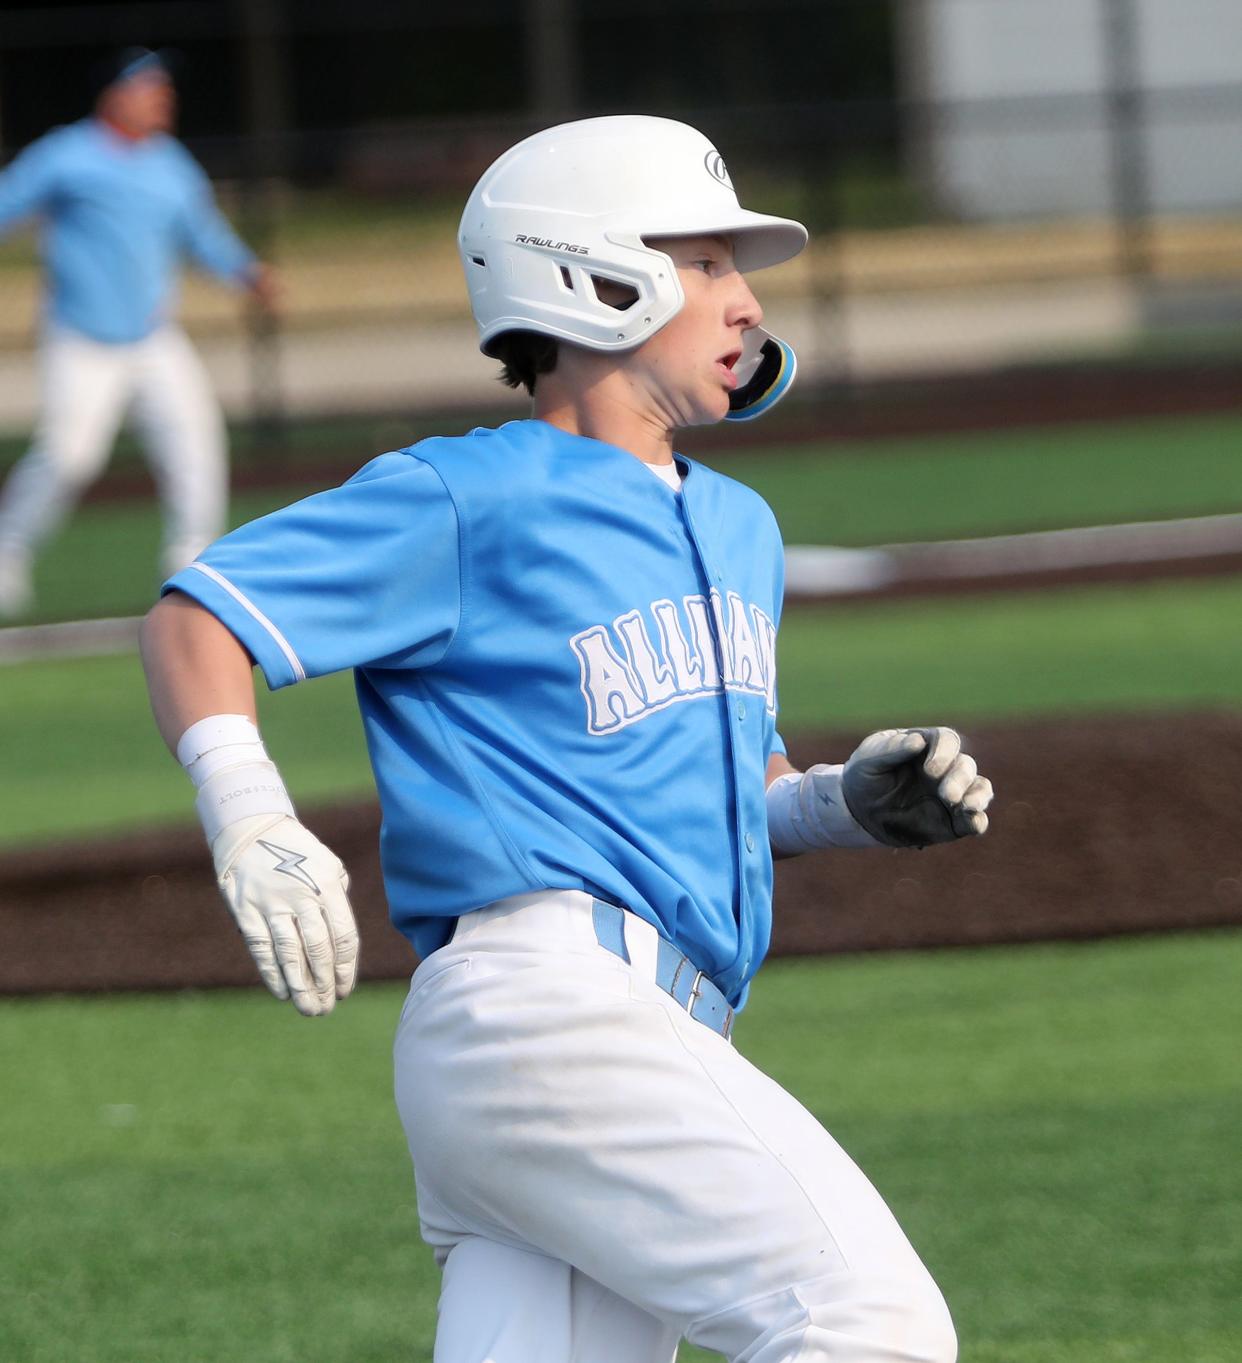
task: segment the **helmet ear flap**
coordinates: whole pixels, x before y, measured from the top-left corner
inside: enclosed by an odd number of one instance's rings
[[[565,244],[466,239],[460,243],[472,308],[480,328],[480,347],[486,355],[493,337],[511,330],[528,330],[600,351],[622,351],[641,345],[681,308],[684,298],[677,274],[667,256],[638,244],[607,242],[608,259],[557,247]]]

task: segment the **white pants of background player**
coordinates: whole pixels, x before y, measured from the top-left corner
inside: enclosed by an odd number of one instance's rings
[[[166,514],[162,567],[168,575],[183,567],[223,531],[227,492],[225,436],[221,413],[201,362],[181,329],[167,324],[138,343],[104,344],[65,328],[50,328],[40,347],[40,417],[31,448],[14,468],[0,495],[0,556],[28,560],[104,466],[125,413],[132,406]]]
[[[877,1192],[814,1117],[717,1034],[691,1018],[655,984],[655,932],[626,914],[628,965],[596,943],[588,895],[560,892],[519,897],[462,918],[452,942],[426,959],[415,973],[395,1041],[396,1098],[413,1157],[422,1230],[444,1268],[435,1363],[670,1363],[681,1337],[743,1363],[954,1363],[955,1333],[942,1296]]]

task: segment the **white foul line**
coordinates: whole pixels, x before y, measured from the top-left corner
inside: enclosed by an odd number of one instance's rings
[[[81,658],[129,653],[136,650],[141,617],[133,616],[14,627],[0,629],[0,666],[36,660]]]
[[[792,546],[786,549],[786,597],[866,593],[897,584],[959,581],[1141,563],[1157,563],[1242,553],[1242,514],[1232,514],[1037,532],[952,541],[915,542],[858,549]]]

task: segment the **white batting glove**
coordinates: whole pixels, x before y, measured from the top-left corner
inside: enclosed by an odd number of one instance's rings
[[[285,815],[259,814],[228,825],[218,835],[211,847],[218,883],[267,988],[279,999],[291,999],[298,1011],[308,1016],[326,1014],[353,989],[357,970],[359,939],[348,897],[348,876],[340,860],[295,818]]]
[[[867,736],[846,763],[842,771],[841,790],[849,810],[858,823],[879,842],[893,847],[919,847],[983,834],[989,825],[986,810],[993,797],[992,783],[978,774],[975,760],[961,750],[961,737],[950,727],[884,730]]]
[[[356,980],[359,939],[348,897],[348,877],[340,860],[298,821],[286,789],[253,723],[244,716],[224,714],[201,719],[181,736],[176,753],[197,789],[196,806],[213,857],[218,884],[266,986],[278,999],[291,999],[300,1012],[309,1016],[326,1014],[351,991]]]

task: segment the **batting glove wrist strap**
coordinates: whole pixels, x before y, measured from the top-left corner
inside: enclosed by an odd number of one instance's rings
[[[294,816],[294,808],[279,772],[270,759],[255,725],[245,716],[225,714],[207,717],[188,728],[177,744],[177,756],[196,787],[196,809],[209,844],[213,846],[222,830],[235,822],[258,815]]]
[[[199,789],[195,802],[195,807],[209,845],[213,845],[222,831],[241,820],[256,816],[293,817],[295,810],[283,781],[275,765],[269,761],[227,768],[213,775]]]
[[[817,764],[803,773],[790,773],[777,778],[769,785],[766,796],[769,837],[775,851],[791,856],[826,847],[874,847],[878,842],[856,820],[845,803],[841,790],[842,765]]]

